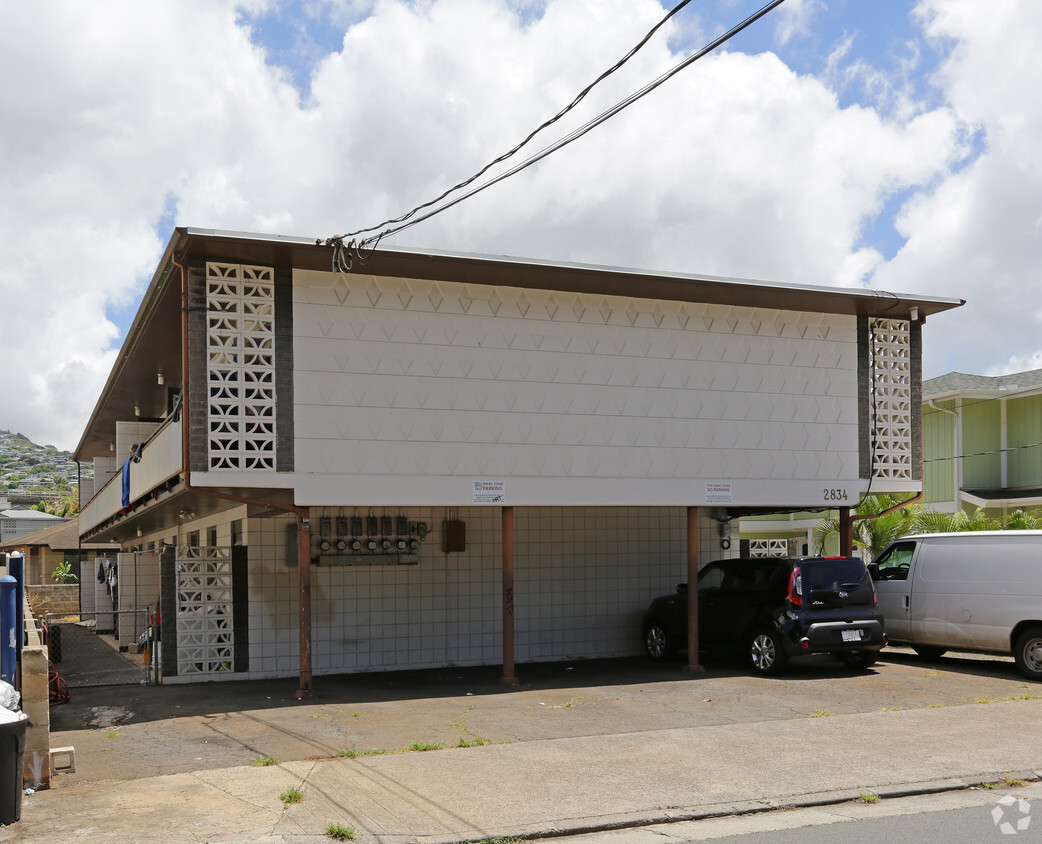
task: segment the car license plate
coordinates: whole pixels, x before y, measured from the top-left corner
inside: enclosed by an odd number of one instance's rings
[[[843,642],[859,642],[862,638],[862,629],[852,629],[850,630],[842,630],[841,633]]]

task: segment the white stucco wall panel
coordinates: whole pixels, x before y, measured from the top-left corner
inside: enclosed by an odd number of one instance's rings
[[[858,461],[856,323],[852,317],[350,275],[297,271],[294,276],[295,483],[300,503],[368,504],[393,501],[468,504],[470,478],[510,479],[517,504],[561,503],[660,504],[667,495],[681,494],[671,503],[702,504],[706,482],[724,481],[755,495],[759,504],[817,504],[822,496],[793,500],[803,490],[848,484],[855,502]],[[435,479],[436,498],[417,497],[421,479]],[[562,480],[569,480],[569,499],[561,498]],[[755,503],[735,496],[732,505]]]

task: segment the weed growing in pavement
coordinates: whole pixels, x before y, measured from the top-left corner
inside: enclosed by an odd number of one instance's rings
[[[253,764],[256,766],[272,766],[278,764],[274,757],[266,755],[259,755],[254,757]]]
[[[980,784],[981,788],[988,790],[996,789],[999,785],[996,783],[991,783],[982,781]]]
[[[1011,777],[1004,776],[1000,778],[1000,782],[1005,786],[1009,788],[1018,788],[1026,786],[1026,781]]]
[[[877,795],[873,794],[861,793],[859,797],[860,801],[867,804],[873,804],[879,802],[881,798]]]
[[[108,738],[115,738],[119,736],[118,732],[114,730],[111,730],[106,733],[105,737]]]
[[[942,708],[943,705],[938,703],[933,703],[935,704],[930,704],[929,703],[928,708]]]
[[[979,697],[976,702],[980,704],[985,704],[993,702],[994,699],[986,697]]]
[[[292,787],[278,795],[285,806],[292,804],[301,802],[303,798],[303,794],[297,787]]]
[[[335,823],[327,825],[325,832],[326,836],[338,841],[354,840],[356,833],[354,828]]]
[[[455,722],[450,722],[452,726],[456,727],[458,729],[462,729],[464,724],[469,718],[470,712],[474,710],[474,706],[468,706],[459,721]]]
[[[935,670],[930,671],[926,672],[922,675],[925,677],[930,677],[939,676],[939,670]]]
[[[1031,693],[1022,693],[1024,694],[1015,695],[1008,698],[1008,700],[1031,700],[1042,699],[1042,696],[1030,694]]]
[[[834,716],[834,713],[829,710],[825,709],[820,709],[812,713],[810,717],[814,718]]]
[[[421,752],[443,749],[445,743],[439,742],[414,742],[407,747],[408,751]]]
[[[482,839],[473,844],[517,844],[526,840],[526,836],[507,836]]]
[[[476,737],[472,740],[467,740],[461,736],[459,740],[458,747],[465,747],[482,746],[488,743],[482,737]]]
[[[347,758],[354,758],[379,755],[387,755],[389,751],[382,749],[372,749],[365,751],[361,751],[350,748],[341,748],[337,750],[337,756]]]
[[[313,714],[308,714],[307,717],[312,718],[319,718],[328,717],[328,713],[315,713]]]

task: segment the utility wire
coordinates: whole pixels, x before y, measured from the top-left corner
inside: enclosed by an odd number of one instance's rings
[[[690,0],[683,0],[663,17],[631,50],[610,68],[602,73],[576,96],[573,101],[526,136],[523,140],[510,150],[494,159],[472,176],[446,190],[439,196],[414,208],[401,216],[389,219],[376,225],[340,235],[339,238],[348,238],[407,220],[420,210],[433,206],[453,193],[471,184],[494,166],[513,156],[538,134],[559,120],[578,105],[596,85],[618,70],[636,54],[665,23],[690,3]]]
[[[1042,442],[1027,444],[998,449],[972,453],[968,453],[946,457],[941,457],[924,459],[922,463],[927,463],[947,461],[999,454],[1025,449],[1042,447]]]
[[[785,0],[773,0],[737,25],[644,87],[563,138],[531,156],[520,164],[418,217],[413,217],[417,212],[435,205],[452,193],[471,184],[491,167],[514,154],[542,129],[554,122],[574,107],[594,85],[616,70],[647,42],[651,35],[686,4],[687,0],[676,7],[626,56],[589,86],[568,106],[532,133],[511,151],[501,156],[470,178],[450,189],[437,198],[389,221],[325,240],[325,244],[334,247],[334,269],[350,269],[350,248],[363,259],[362,250],[373,250],[382,238],[395,234],[432,217],[527,168],[586,134],[663,84],[686,67],[716,49],[781,4]],[[389,225],[393,227],[362,239],[357,243],[351,241],[345,244],[345,239]]]

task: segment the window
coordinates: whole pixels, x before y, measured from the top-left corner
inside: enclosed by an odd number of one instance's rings
[[[878,580],[902,581],[907,580],[910,567],[915,548],[914,542],[896,544],[886,551],[876,562],[878,569]]]

